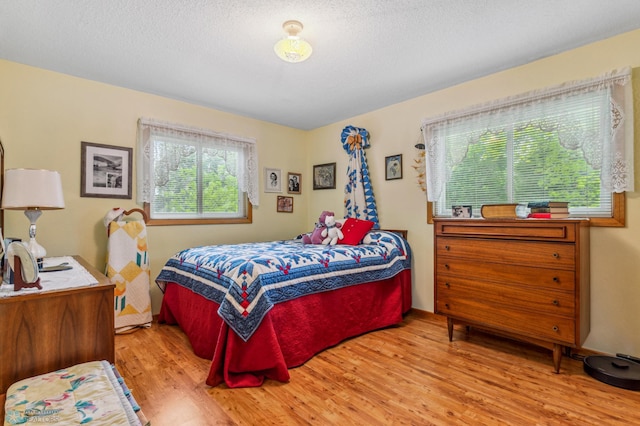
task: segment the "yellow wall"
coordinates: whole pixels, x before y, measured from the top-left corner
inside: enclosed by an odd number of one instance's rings
[[[50,256],[80,254],[99,269],[103,269],[107,243],[102,218],[111,207],[135,208],[135,200],[80,198],[80,141],[86,141],[135,148],[136,120],[142,116],[256,138],[259,146],[260,166],[303,173],[302,195],[294,195],[294,214],[275,213],[276,194],[260,192],[260,206],[254,209],[254,223],[250,225],[232,225],[148,227],[152,277],[156,276],[165,260],[177,250],[193,245],[268,240],[289,237],[310,229],[322,210],[332,210],[341,215],[347,156],[341,147],[340,134],[345,125],[364,127],[370,132],[372,145],[367,154],[382,227],[407,229],[414,256],[413,307],[433,311],[433,227],[426,223],[426,198],[417,185],[412,165],[421,118],[568,81],[592,77],[623,66],[640,67],[640,30],[397,104],[308,132],[296,130],[159,97],[0,60],[0,138],[6,150],[6,168],[23,167],[55,169],[61,172],[67,206],[65,210],[45,212],[38,222],[38,241],[47,248]],[[623,228],[593,228],[591,233],[592,326],[585,347],[609,353],[621,352],[640,356],[640,254],[638,192],[627,194],[627,226]],[[338,169],[336,190],[312,191],[311,165],[336,161]],[[27,238],[28,220],[20,212],[6,212],[4,235]],[[384,181],[384,156],[403,154],[403,180]],[[634,69],[636,135],[640,132],[640,69]],[[152,284],[154,312],[158,311],[161,294]]]
[[[284,177],[288,171],[305,173],[304,152],[306,132],[221,112],[185,103],[5,61],[0,61],[0,138],[5,149],[5,168],[44,168],[57,170],[61,173],[66,206],[64,210],[44,212],[37,223],[37,239],[48,251],[47,256],[79,254],[99,269],[104,269],[107,240],[102,218],[112,207],[135,208],[135,199],[129,200],[80,197],[80,143],[84,141],[134,148],[134,169],[137,119],[141,116],[199,127],[257,139],[261,186],[265,167],[281,169]],[[182,248],[196,245],[271,240],[293,237],[314,224],[307,220],[306,201],[313,192],[304,174],[301,195],[294,195],[294,213],[276,213],[276,193],[261,193],[259,206],[253,210],[253,223],[249,225],[165,226],[148,228],[152,278],[156,276],[167,258]],[[4,236],[28,239],[28,221],[21,212],[6,211]],[[153,283],[152,298],[154,313],[159,311],[161,293]]]
[[[310,144],[316,146],[311,163],[338,162],[338,170],[346,170],[347,157],[339,145],[339,134],[346,124],[365,128],[371,133],[371,145],[366,154],[371,173],[381,227],[409,229],[409,241],[414,253],[413,307],[433,312],[433,226],[426,223],[426,197],[417,185],[415,172],[410,166],[416,154],[414,146],[420,136],[420,123],[423,118],[570,81],[591,78],[617,68],[633,67],[635,118],[635,140],[640,141],[640,67],[640,30],[626,34],[528,64],[416,98],[347,120],[310,131]],[[591,332],[584,347],[609,353],[621,352],[640,356],[640,202],[637,192],[627,194],[627,226],[623,228],[591,228]],[[402,180],[384,181],[384,156],[403,154],[404,176]],[[327,207],[338,208],[340,194],[322,193],[310,199],[309,213],[318,212]],[[636,188],[640,191],[640,167],[636,161]],[[345,187],[345,180],[343,174],[338,174],[337,188]],[[636,143],[636,159],[640,156],[640,149]],[[332,150],[327,148],[331,140],[336,147]]]

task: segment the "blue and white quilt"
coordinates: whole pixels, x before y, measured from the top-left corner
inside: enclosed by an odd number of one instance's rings
[[[369,232],[360,245],[303,245],[300,239],[294,240],[196,247],[180,251],[168,260],[156,279],[157,284],[164,292],[165,282],[175,282],[219,304],[218,315],[246,342],[255,331],[266,314],[274,305],[306,295],[389,278],[410,267],[410,248],[406,240],[395,233],[377,230]]]

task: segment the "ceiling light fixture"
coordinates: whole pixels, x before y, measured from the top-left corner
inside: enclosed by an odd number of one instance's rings
[[[312,54],[312,48],[310,44],[297,35],[302,31],[303,27],[301,22],[294,20],[290,20],[283,23],[283,28],[288,35],[288,36],[277,42],[274,47],[275,53],[283,60],[287,62],[294,63],[305,61]]]

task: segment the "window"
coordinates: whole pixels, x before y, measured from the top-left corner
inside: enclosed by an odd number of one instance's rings
[[[557,87],[508,99],[423,121],[423,134],[425,148],[428,201],[433,202],[430,212],[436,216],[451,216],[451,205],[471,205],[475,216],[479,216],[482,204],[515,203],[542,200],[569,201],[571,216],[608,220],[619,216],[624,191],[633,191],[633,120],[630,69],[586,81],[570,83]]]
[[[140,119],[138,125],[139,152],[143,154],[138,156],[138,196],[150,218],[150,224],[251,223],[251,205],[258,205],[258,186],[256,149],[254,140],[222,134],[211,131],[145,119]]]

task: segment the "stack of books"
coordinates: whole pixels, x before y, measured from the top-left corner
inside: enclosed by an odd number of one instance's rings
[[[529,218],[546,218],[548,219],[565,218],[569,217],[568,202],[560,201],[537,201],[535,202],[529,202],[528,207],[530,210]]]

